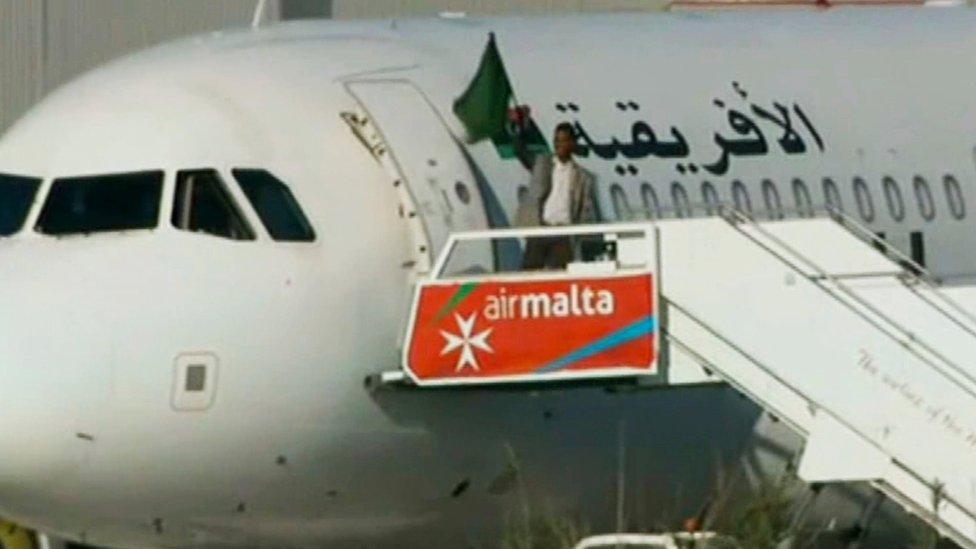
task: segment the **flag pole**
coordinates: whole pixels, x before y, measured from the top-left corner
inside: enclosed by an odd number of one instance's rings
[[[502,65],[506,81],[511,82],[507,68],[504,63],[504,59],[501,55],[497,45],[496,37],[494,31],[489,31],[489,40],[490,46],[494,48],[500,60],[502,60]],[[519,102],[513,85],[508,88],[516,107],[518,108]]]

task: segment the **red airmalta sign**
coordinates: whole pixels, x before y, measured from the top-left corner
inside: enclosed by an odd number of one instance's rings
[[[606,277],[450,282],[438,281],[421,283],[415,299],[403,367],[418,384],[451,384],[526,381],[656,374],[658,337],[654,275],[646,274]]]

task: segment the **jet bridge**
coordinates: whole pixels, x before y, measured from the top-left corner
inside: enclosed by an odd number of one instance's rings
[[[407,380],[418,387],[502,383],[546,383],[627,376],[652,384],[677,385],[721,378],[782,420],[806,440],[798,472],[806,482],[865,481],[963,547],[976,548],[976,341],[976,318],[927,280],[924,270],[842,217],[758,223],[738,212],[726,210],[721,217],[639,224],[487,231],[451,234],[429,277],[418,281],[401,364]],[[564,238],[588,257],[559,270],[532,272],[485,272],[483,260],[472,262],[464,246],[502,240],[523,245],[528,238]]]

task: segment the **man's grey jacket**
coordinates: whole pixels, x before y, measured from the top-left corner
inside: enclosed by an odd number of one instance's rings
[[[551,190],[552,183],[553,161],[553,155],[538,155],[535,160],[527,198],[520,204],[516,217],[516,226],[537,226],[542,225],[542,211]],[[596,223],[599,219],[598,212],[595,201],[595,175],[574,161],[570,193],[570,215],[573,223]]]

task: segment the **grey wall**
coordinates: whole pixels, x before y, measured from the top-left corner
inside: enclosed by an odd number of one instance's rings
[[[280,16],[280,18],[285,20],[296,19],[319,18],[331,18],[333,11],[333,0],[278,0]]]
[[[385,17],[403,17],[435,14],[445,11],[459,11],[474,14],[497,14],[520,13],[533,14],[596,11],[609,11],[640,10],[644,11],[661,10],[668,4],[668,0],[333,0],[333,14],[335,18]]]
[[[42,86],[40,76],[43,71],[43,50],[40,46],[41,28],[41,13],[37,5],[28,0],[0,0],[0,131],[6,127],[14,118],[30,106],[42,94]]]
[[[180,36],[228,27],[250,24],[256,0],[0,0],[0,131],[6,129],[14,120],[48,91],[89,69],[121,55]]]

